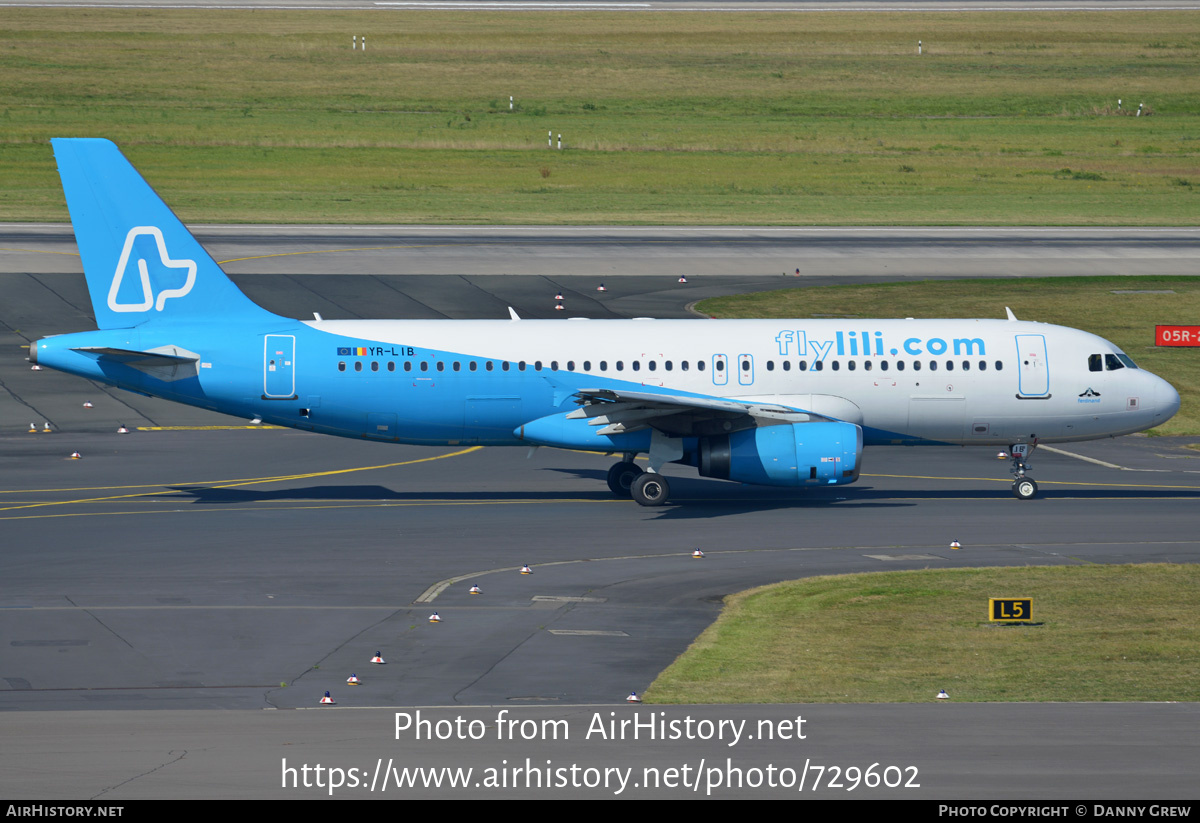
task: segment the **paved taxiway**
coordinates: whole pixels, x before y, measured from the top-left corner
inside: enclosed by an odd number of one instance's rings
[[[611,458],[542,449],[526,460],[523,450],[389,447],[268,429],[117,433],[70,423],[77,395],[55,399],[48,389],[44,401],[68,422],[51,435],[12,433],[0,440],[5,469],[0,478],[0,688],[1,769],[8,795],[79,798],[300,796],[280,788],[280,758],[358,767],[395,755],[409,765],[477,764],[529,755],[564,762],[680,765],[691,756],[739,756],[745,749],[614,744],[602,750],[579,738],[596,707],[626,716],[625,694],[640,690],[716,616],[721,596],[750,586],[813,574],[947,566],[1197,561],[1198,453],[1171,439],[1134,438],[1066,447],[1109,467],[1042,450],[1033,462],[1043,498],[1023,503],[1010,497],[1006,465],[982,449],[872,449],[859,484],[834,492],[796,493],[703,480],[680,468],[672,506],[654,511],[610,498],[602,478]],[[1196,797],[1196,705],[954,706],[812,707],[812,744],[762,744],[744,764],[814,757],[829,765],[917,765],[923,788],[885,796],[966,797]],[[421,283],[420,304],[448,315],[463,291],[486,306],[524,300],[531,317],[559,281],[546,274],[491,276],[463,266],[464,275],[418,274],[406,282],[343,273],[363,270],[353,252],[266,258],[326,268],[306,275],[239,274],[238,282],[277,311],[318,311],[379,312],[379,289]],[[785,257],[743,249],[740,262],[763,273],[706,272],[707,248],[660,256],[628,237],[579,254],[572,274],[583,299],[599,264],[621,255],[620,269],[646,258],[651,274],[625,277],[597,303],[617,315],[672,301],[675,316],[701,291],[775,286]],[[393,740],[391,711],[345,711],[346,706],[480,706],[505,707],[523,717],[569,717],[578,747],[429,744]],[[57,330],[88,328],[80,275],[6,268],[4,284],[22,283],[61,302],[5,302],[10,343],[42,329],[9,321],[13,311],[59,313]],[[1176,250],[1111,255],[1104,265],[1141,271],[1144,258],[1195,258],[1195,241],[1182,232]],[[782,718],[796,707],[670,709],[674,716]],[[970,274],[971,243],[965,239],[944,248]],[[255,256],[246,241],[214,250],[218,259]],[[440,709],[438,717],[494,715],[497,709]],[[328,688],[341,706],[318,715],[315,701]],[[504,263],[552,266],[524,250]],[[845,244],[841,255],[859,265],[872,254]],[[967,698],[970,684],[930,683],[930,697],[944,686]],[[4,368],[28,373],[13,345]],[[694,276],[681,290],[671,276],[679,265]],[[366,662],[377,649],[390,661],[380,668]],[[311,709],[229,713],[218,709]],[[1011,755],[997,763],[995,743]],[[351,671],[365,683],[346,687]]]
[[[677,766],[732,757],[743,766],[799,762],[801,755],[832,765],[883,763],[919,767],[922,787],[895,797],[1195,797],[1197,706],[1183,705],[937,707],[705,707],[669,710],[668,717],[782,719],[802,712],[811,719],[812,743],[743,746],[628,743],[599,747],[583,735],[595,711],[629,717],[623,696],[640,690],[716,616],[722,595],[755,585],[813,574],[957,566],[1197,561],[1200,542],[1193,529],[1200,477],[1182,444],[1147,437],[1120,444],[1121,454],[1147,471],[1107,468],[1050,452],[1035,460],[1044,497],[1026,504],[1010,497],[1004,464],[977,450],[880,448],[869,452],[863,481],[845,489],[803,494],[704,480],[679,472],[674,505],[657,511],[611,499],[602,480],[609,458],[543,449],[527,460],[521,450],[384,447],[280,430],[9,436],[0,506],[0,635],[4,642],[1,728],[8,740],[3,773],[27,797],[298,796],[280,787],[281,760],[362,768],[382,757],[406,765],[489,765],[530,755],[537,762]],[[491,718],[503,707],[519,718],[567,718],[574,744],[498,741],[427,743],[394,739],[392,710],[346,711],[348,707],[483,706],[494,708],[428,710],[427,718]],[[339,702],[334,720],[314,710],[325,689]],[[930,682],[928,699],[942,686],[969,700],[970,684]],[[86,456],[73,462],[59,453],[68,440]],[[230,714],[212,709],[314,709]],[[351,672],[364,681],[354,689],[344,684]],[[997,744],[1014,756],[995,763]],[[387,666],[367,662],[379,650]],[[1088,454],[1113,455],[1096,443]]]

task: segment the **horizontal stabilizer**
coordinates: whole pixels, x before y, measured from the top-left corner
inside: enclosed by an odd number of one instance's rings
[[[74,351],[97,356],[102,361],[115,361],[143,372],[152,377],[168,382],[196,375],[196,364],[201,359],[199,355],[173,345],[169,345],[142,351],[100,346],[94,347],[75,347]]]

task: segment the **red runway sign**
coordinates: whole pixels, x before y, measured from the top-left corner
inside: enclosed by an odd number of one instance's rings
[[[1200,326],[1194,325],[1180,326],[1156,325],[1155,346],[1187,346],[1200,347]]]

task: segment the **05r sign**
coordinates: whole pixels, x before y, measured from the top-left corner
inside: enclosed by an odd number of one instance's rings
[[[1192,325],[1156,325],[1155,342],[1156,346],[1183,346],[1200,347],[1200,326]]]

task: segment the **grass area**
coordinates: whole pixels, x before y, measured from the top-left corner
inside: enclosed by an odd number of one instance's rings
[[[1084,329],[1113,342],[1142,366],[1172,383],[1181,396],[1181,409],[1174,418],[1151,433],[1167,435],[1200,435],[1200,353],[1194,348],[1159,348],[1154,345],[1155,324],[1194,324],[1200,315],[1200,277],[1159,277],[1144,275],[1131,284],[1129,277],[979,279],[793,289],[705,300],[697,305],[698,311],[724,318],[887,317],[940,318],[955,317],[1003,317],[1004,306],[1011,307],[1018,318]],[[1164,290],[1172,293],[1149,294],[1113,293],[1129,290]]]
[[[935,14],[514,14],[362,11],[11,9],[0,22],[0,220],[65,220],[67,216],[46,141],[53,136],[106,136],[116,140],[186,221],[795,224],[1193,224],[1200,203],[1200,16],[1187,12]],[[351,34],[369,34],[367,52],[351,50]],[[546,149],[547,132],[564,135],[564,151]],[[1148,115],[1131,116],[1143,101]]]
[[[1192,701],[1200,699],[1200,625],[1194,607],[1200,567],[1184,565],[1089,566],[897,572],[803,579],[731,595],[721,616],[646,692],[647,703],[689,703],[928,702],[944,687],[955,701]],[[1032,597],[1035,626],[1021,627],[987,623],[988,597]]]

